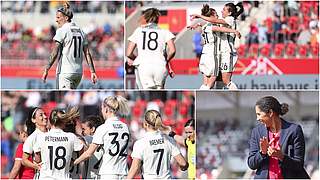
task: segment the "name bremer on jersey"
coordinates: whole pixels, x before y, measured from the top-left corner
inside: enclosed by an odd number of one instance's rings
[[[153,145],[164,144],[164,140],[162,137],[161,139],[157,139],[151,140],[149,142],[151,146]]]
[[[57,142],[57,141],[61,142],[65,142],[68,141],[68,137],[57,137],[49,136],[45,136],[45,141]]]

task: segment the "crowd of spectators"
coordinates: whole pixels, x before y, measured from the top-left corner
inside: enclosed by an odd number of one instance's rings
[[[269,57],[301,58],[312,57],[318,57],[319,49],[319,8],[319,2],[315,1],[274,1],[272,5],[272,14],[259,23],[255,17],[250,18],[249,32],[246,38],[245,44],[240,45],[239,52],[240,57],[247,57],[261,55]]]
[[[58,1],[53,0],[49,1],[1,1],[1,12],[6,13],[6,12],[19,13],[50,13],[55,12],[58,7],[62,6],[63,1]],[[81,1],[77,0],[75,1],[70,1],[70,4],[74,12],[77,13],[81,12],[86,13],[102,13],[115,14],[121,12],[122,12],[121,5],[123,5],[123,1]]]
[[[27,27],[17,20],[12,21],[14,22],[7,23],[1,22],[1,59],[6,60],[14,59],[47,60],[49,57],[54,43],[53,38],[56,31],[56,25],[47,26],[43,28],[35,24],[31,29]],[[123,24],[116,26],[114,26],[107,22],[102,26],[97,24],[95,20],[91,20],[86,26],[81,27],[87,35],[92,56],[94,60],[103,61],[107,61],[106,65],[113,62],[119,62],[120,65],[124,57],[123,51],[124,45],[123,39],[124,33],[124,28]],[[8,12],[21,13],[25,12],[30,13],[36,13],[37,10],[33,7],[40,5],[46,9],[45,11],[40,10],[41,13],[55,12],[57,8],[62,6],[62,2],[56,1],[1,1],[2,9],[3,13]],[[122,1],[109,1],[105,2],[99,1],[70,1],[72,9],[75,13],[98,13],[98,12],[111,14],[122,13]]]
[[[89,115],[100,115],[100,106],[102,101],[108,96],[121,95],[128,99],[129,106],[131,111],[129,116],[121,119],[129,125],[132,139],[129,145],[129,154],[131,154],[133,144],[144,132],[142,125],[144,114],[147,109],[156,109],[160,111],[162,115],[164,125],[170,125],[178,134],[182,135],[185,122],[189,119],[193,118],[194,110],[194,93],[185,91],[181,92],[167,92],[163,91],[145,92],[127,92],[119,91],[115,92],[107,91],[89,91],[85,92],[71,91],[67,92],[61,91],[53,91],[49,92],[45,91],[39,92],[2,92],[1,113],[1,145],[2,149],[1,154],[1,172],[1,177],[5,177],[11,169],[12,165],[15,148],[18,142],[18,132],[24,127],[28,110],[32,107],[41,107],[48,116],[53,108],[66,108],[72,106],[79,106],[81,116],[79,120],[83,119]],[[173,173],[174,177],[181,177],[180,171],[178,171],[178,168],[174,168]]]

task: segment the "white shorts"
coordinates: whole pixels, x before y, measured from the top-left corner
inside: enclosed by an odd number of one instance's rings
[[[57,77],[57,89],[76,89],[80,82],[82,77],[82,74],[67,74],[63,73],[65,74],[58,74]]]
[[[166,78],[169,75],[165,66],[153,66],[147,65],[149,66],[144,66],[140,64],[141,65],[136,66],[135,74],[136,78],[136,83],[139,89],[163,89],[165,84]]]
[[[229,72],[233,72],[235,65],[237,61],[238,57],[236,53],[224,52],[223,51],[220,55],[219,59],[220,61],[220,69],[222,73]]]
[[[217,58],[217,55],[211,54],[204,53],[206,54],[202,54],[200,59],[199,66],[199,71],[206,76],[218,76],[219,70],[219,62]]]
[[[119,180],[126,179],[127,175],[120,175],[106,174],[102,174],[104,175],[100,175],[99,174],[98,179],[113,180]]]

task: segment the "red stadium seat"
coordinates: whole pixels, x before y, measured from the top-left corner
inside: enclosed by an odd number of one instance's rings
[[[289,17],[288,21],[288,25],[291,30],[297,30],[299,26],[300,22],[298,21],[300,20],[298,16],[292,16],[290,17]]]
[[[261,55],[268,57],[269,57],[272,55],[270,54],[271,50],[271,44],[267,44],[263,45],[263,46],[260,51]]]
[[[287,56],[292,58],[293,57],[295,56],[296,52],[297,45],[294,43],[288,43],[287,46],[286,50],[286,54]]]
[[[242,46],[241,44],[237,50],[238,56],[241,58],[245,58],[247,53],[246,52],[247,47],[244,43]]]
[[[274,56],[277,57],[283,57],[284,45],[285,44],[280,43],[278,44],[276,44],[274,48]]]
[[[249,56],[250,58],[254,58],[258,56],[259,50],[259,45],[257,44],[251,44],[251,46],[249,48]]]
[[[311,52],[313,57],[319,58],[319,45],[315,45],[311,46]]]
[[[300,58],[306,58],[308,55],[308,49],[309,49],[308,45],[301,45],[297,48],[300,48],[298,50]]]

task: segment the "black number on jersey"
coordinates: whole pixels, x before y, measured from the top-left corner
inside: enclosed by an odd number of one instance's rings
[[[203,32],[202,35],[202,36],[204,40],[204,44],[210,43],[209,42],[208,36],[207,32]]]
[[[162,159],[163,157],[164,149],[156,149],[158,150],[153,150],[153,152],[158,154],[160,151],[159,161],[158,162],[157,169],[156,172],[157,170],[157,175],[159,175],[161,164]]]
[[[80,169],[79,165],[81,164],[77,164],[76,167],[76,174],[79,174],[79,167]],[[72,173],[74,169],[74,166],[72,166],[72,167],[69,171],[69,173]],[[77,151],[76,154],[76,158],[80,157],[79,156],[79,151]],[[71,161],[74,161],[76,159],[71,158]]]
[[[93,167],[94,169],[98,169],[103,157],[103,155]],[[100,150],[103,150],[103,145],[100,145],[97,150],[97,152],[100,152]]]
[[[121,151],[120,149],[120,145],[118,140],[117,142],[117,138],[119,134],[118,132],[113,132],[115,133],[109,133],[109,136],[114,136],[111,142],[111,144],[115,144],[116,146],[116,151],[114,152],[111,151],[111,149],[109,149],[109,153],[111,156],[115,156],[119,154],[119,156],[127,156],[127,154],[125,154],[125,152],[127,148],[129,140],[129,135],[128,133],[124,133],[121,135],[121,139],[126,141],[125,145],[121,148]],[[120,151],[120,155],[119,153]]]
[[[149,32],[148,36],[149,40],[147,42],[148,49],[152,50],[156,50],[158,46],[158,42],[157,41],[158,37],[158,33],[156,32]],[[143,34],[143,45],[142,49],[145,50],[146,42],[146,37],[147,32],[143,31],[142,30]],[[151,48],[151,44],[152,42],[153,46]]]
[[[48,146],[49,151],[50,163],[50,168],[52,171],[53,167],[52,167],[54,163],[54,168],[60,170],[64,168],[65,168],[66,164],[66,160],[65,155],[66,157],[66,151],[65,147],[61,146],[58,146],[55,150],[55,155],[56,157],[53,161],[53,146]],[[59,167],[58,164],[58,160],[61,159],[63,163],[61,164],[63,165]],[[60,153],[59,155],[59,150],[62,150],[62,154]]]
[[[81,51],[80,47],[81,49],[81,36],[73,36],[72,40],[74,44],[74,58],[80,58]],[[79,42],[78,44],[77,42],[77,38]]]

